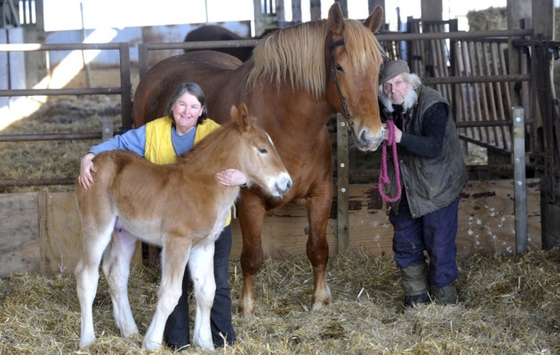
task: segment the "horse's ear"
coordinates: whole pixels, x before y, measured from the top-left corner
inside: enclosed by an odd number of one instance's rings
[[[341,36],[344,28],[344,20],[342,10],[340,5],[337,1],[330,7],[327,20],[330,31]]]
[[[364,21],[364,25],[374,33],[376,33],[382,25],[383,23],[383,8],[379,5],[377,5],[368,18]]]
[[[253,123],[250,116],[249,117],[248,109],[245,103],[241,103],[237,109],[233,104],[231,110],[231,114],[232,118],[236,118],[238,124],[241,130],[241,131],[245,132],[251,129],[253,124]]]

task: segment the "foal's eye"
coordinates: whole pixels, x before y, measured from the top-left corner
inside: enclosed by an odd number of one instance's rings
[[[263,154],[267,154],[268,152],[266,148],[259,148],[258,151],[259,149],[259,153]]]
[[[335,63],[335,67],[337,71],[344,72],[344,71],[342,67],[339,63]]]

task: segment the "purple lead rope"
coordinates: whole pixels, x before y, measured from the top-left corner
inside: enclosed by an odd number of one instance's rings
[[[401,188],[400,175],[400,171],[398,163],[397,150],[397,145],[395,137],[395,128],[393,120],[388,120],[387,124],[389,131],[389,137],[388,141],[383,140],[382,151],[382,157],[381,164],[378,187],[379,193],[383,200],[390,202],[395,202],[399,200],[402,192]],[[387,157],[387,146],[391,146],[393,154],[393,162],[395,169],[395,173],[397,188],[397,192],[396,196],[392,197],[387,196],[384,189],[384,185],[391,183],[388,176]]]

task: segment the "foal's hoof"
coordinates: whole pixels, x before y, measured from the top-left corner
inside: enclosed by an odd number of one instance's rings
[[[143,349],[151,351],[155,351],[157,350],[161,347],[161,343],[156,342],[147,340],[146,339],[143,341],[142,348]]]
[[[88,337],[83,337],[80,341],[79,345],[80,349],[83,348],[84,348],[92,344],[96,339],[96,337],[94,336],[86,336]]]

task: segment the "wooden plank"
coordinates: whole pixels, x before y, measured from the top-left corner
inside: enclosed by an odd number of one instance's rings
[[[80,223],[74,193],[50,193],[4,194],[0,196],[0,276],[7,276],[13,272],[69,273],[73,271],[81,250]],[[459,207],[459,227],[457,241],[459,255],[464,256],[476,254],[514,254],[516,241],[513,180],[493,180],[489,181],[471,181],[463,191]],[[386,206],[379,196],[376,184],[349,185],[348,194],[349,226],[349,242],[348,253],[357,253],[374,256],[383,253],[392,256],[392,227],[388,220]],[[265,218],[263,232],[263,252],[276,259],[288,255],[305,255],[306,249],[308,224],[306,210],[302,205],[289,204],[277,210],[274,215]],[[538,179],[527,179],[527,251],[541,249],[540,183]],[[327,234],[330,256],[337,254],[337,213],[333,213],[328,223]],[[239,224],[233,220],[233,243],[231,260],[239,260],[242,243]],[[134,256],[134,263],[141,263],[141,247]]]
[[[459,228],[457,242],[459,255],[488,254],[514,254],[516,249],[514,199],[514,193],[513,180],[493,180],[489,181],[477,181],[469,182],[462,194],[459,209]],[[527,250],[541,250],[541,224],[539,179],[527,179]]]
[[[59,193],[41,194],[45,202],[40,204],[42,220],[41,227],[41,248],[42,260],[41,271],[46,274],[55,273],[73,272],[76,265],[82,254],[82,249],[81,226],[74,193]]]
[[[304,255],[306,252],[306,246],[308,235],[308,221],[305,207],[301,205],[291,204],[280,207],[272,216],[266,216],[263,224],[262,239],[262,245],[264,254],[275,258],[281,258],[285,255]],[[238,220],[234,219],[232,222],[233,244],[230,258],[233,260],[238,260],[240,256],[242,248],[242,236]],[[329,245],[329,255],[335,255],[337,246],[336,235],[337,224],[335,219],[329,219],[327,231],[327,238]]]
[[[83,246],[81,232],[81,223],[76,200],[73,192],[64,192],[62,193],[43,193],[44,205],[40,204],[41,223],[40,244],[42,261],[41,264],[41,272],[45,274],[58,273],[73,273],[79,259],[81,258]],[[140,243],[138,243],[136,251],[133,257],[133,264],[141,264],[142,260],[141,249]]]
[[[21,193],[19,194],[0,194],[0,277],[4,277],[8,276],[12,273],[39,272],[41,263],[40,247],[39,226],[38,193]]]

